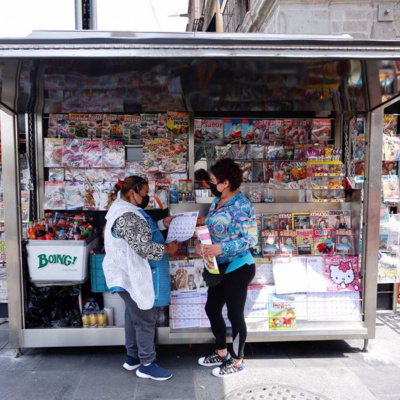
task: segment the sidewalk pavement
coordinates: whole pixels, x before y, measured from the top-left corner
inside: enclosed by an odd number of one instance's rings
[[[318,399],[365,400],[374,399],[389,400],[400,399],[400,314],[377,314],[377,338],[369,342],[369,353],[362,353],[363,340],[318,342],[259,343],[246,345],[246,373],[221,379],[211,376],[211,370],[197,365],[197,359],[210,351],[210,345],[181,345],[159,346],[158,351],[158,361],[160,365],[171,370],[174,375],[170,381],[160,382],[137,378],[134,372],[128,372],[122,368],[125,352],[123,347],[60,348],[40,349],[24,349],[22,357],[17,359],[8,345],[8,324],[0,324],[0,400],[65,400],[82,400],[125,399],[148,400],[161,399],[168,400],[269,399]]]

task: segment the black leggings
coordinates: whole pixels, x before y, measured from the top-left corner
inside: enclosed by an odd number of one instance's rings
[[[226,341],[226,325],[222,313],[223,305],[227,305],[228,318],[232,325],[232,331],[233,347],[232,356],[241,360],[244,356],[244,348],[247,335],[247,329],[244,317],[244,309],[247,296],[248,286],[255,275],[255,264],[250,265],[246,264],[238,269],[225,275],[221,283],[208,289],[208,295],[205,310],[210,321],[212,331],[216,339],[216,345],[218,350],[227,348]]]

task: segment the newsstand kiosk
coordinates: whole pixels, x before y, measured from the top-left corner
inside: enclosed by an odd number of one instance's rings
[[[228,154],[239,161],[246,175],[243,189],[254,204],[260,223],[260,239],[285,223],[285,230],[278,233],[282,246],[280,256],[288,256],[286,266],[261,251],[260,278],[252,288],[258,295],[249,300],[248,316],[265,313],[266,326],[249,327],[248,342],[363,339],[366,345],[375,335],[377,265],[381,190],[381,153],[384,108],[397,101],[398,96],[382,104],[376,60],[400,58],[400,42],[357,41],[348,36],[332,37],[187,33],[178,34],[95,32],[36,32],[24,39],[0,39],[2,152],[10,333],[11,348],[123,345],[124,328],[116,326],[94,329],[66,327],[55,329],[27,328],[25,318],[26,302],[25,283],[33,277],[23,272],[21,199],[19,154],[21,134],[25,136],[28,161],[31,170],[30,219],[44,218],[45,212],[69,208],[49,177],[50,168],[64,169],[56,181],[67,182],[70,175],[75,186],[80,182],[77,175],[89,166],[75,163],[74,148],[68,162],[57,161],[57,140],[83,138],[102,141],[101,146],[116,154],[122,150],[114,142],[122,141],[126,159],[145,172],[183,173],[194,182],[196,169],[209,167],[215,160]],[[340,265],[343,273],[351,269],[354,274],[351,288],[345,283],[330,282],[329,290],[315,291],[318,279],[308,283],[309,287],[286,299],[294,302],[298,325],[279,330],[279,317],[275,326],[267,321],[273,319],[274,295],[292,295],[280,287],[281,267],[295,269],[319,272],[319,279]],[[201,313],[201,301],[192,317],[181,312],[171,297],[169,326],[157,328],[157,342],[161,344],[203,343],[213,341],[211,330],[204,323],[186,323]],[[166,114],[166,125],[176,114],[188,116],[189,132],[171,130],[185,150],[183,161],[173,153],[155,168],[153,140],[164,146],[163,119],[154,133],[159,138],[141,136],[140,126],[148,129],[150,116]],[[364,150],[365,182],[359,188],[352,180],[353,122],[363,120]],[[176,203],[169,204],[168,212],[198,211],[201,218],[207,214],[209,203],[198,190],[194,196],[179,196]],[[112,125],[119,116],[137,116],[140,130],[127,134]],[[311,229],[312,251],[297,239],[305,229]],[[119,173],[105,169],[102,181],[116,182]],[[348,231],[319,236],[315,231],[326,228]],[[288,237],[297,241],[296,254],[287,249]],[[55,264],[63,261],[55,255],[41,258]],[[67,122],[63,136],[57,124],[60,119]],[[63,141],[58,149],[62,155],[71,143]],[[41,254],[39,241],[30,241],[35,251]],[[306,256],[321,256],[314,266]],[[273,213],[279,226],[269,226]],[[72,201],[83,202],[80,209],[88,209],[79,196]],[[63,260],[69,267],[74,257],[68,257]],[[348,247],[344,246],[346,237],[354,241]],[[173,287],[179,300],[181,287]],[[116,159],[108,156],[109,168]],[[87,121],[77,123],[76,114]],[[257,296],[263,305],[257,308]],[[105,201],[99,193],[99,204]],[[89,191],[83,182],[82,190]]]

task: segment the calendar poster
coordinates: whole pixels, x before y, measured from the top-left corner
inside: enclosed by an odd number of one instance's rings
[[[186,241],[193,237],[195,231],[198,215],[198,211],[196,212],[189,212],[176,214],[169,227],[168,232],[166,243],[169,243],[175,241],[181,242]]]

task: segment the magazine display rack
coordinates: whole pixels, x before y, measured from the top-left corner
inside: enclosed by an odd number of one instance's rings
[[[280,42],[263,35],[196,36],[192,34],[136,36],[111,39],[110,45],[100,33],[92,44],[89,33],[70,32],[47,39],[36,38],[1,41],[2,95],[1,102],[2,140],[4,185],[10,188],[4,194],[9,296],[10,306],[10,343],[13,348],[32,347],[120,345],[124,344],[124,329],[119,327],[96,329],[67,328],[55,329],[26,329],[24,318],[23,272],[21,262],[22,240],[19,185],[17,132],[25,129],[35,152],[30,159],[35,170],[32,215],[43,216],[46,208],[67,208],[67,198],[49,206],[47,202],[63,191],[48,178],[58,168],[83,168],[84,154],[76,159],[76,149],[88,148],[90,169],[120,168],[124,161],[137,163],[147,173],[187,174],[192,183],[199,168],[207,169],[216,160],[231,153],[245,171],[244,192],[254,204],[260,229],[260,240],[268,237],[274,213],[278,220],[278,240],[285,253],[273,258],[259,246],[257,255],[258,274],[249,290],[247,313],[249,324],[248,341],[365,339],[365,343],[375,335],[376,294],[382,140],[383,106],[376,92],[376,64],[373,59],[387,53],[383,48],[387,43],[374,43],[374,48],[348,40],[314,38],[306,42],[290,37]],[[171,326],[157,328],[157,343],[202,343],[214,341],[202,309],[205,299],[204,292],[190,289],[181,293],[172,292],[170,310]],[[177,179],[175,198],[170,204],[161,196],[156,200],[157,188],[164,191],[164,183],[154,184],[154,208],[169,208],[170,214],[186,211],[199,211],[199,217],[207,216],[209,201],[194,202],[197,196],[187,180]],[[360,111],[364,115],[366,152],[364,157],[365,183],[361,191],[347,170],[351,167],[349,122]],[[315,291],[328,272],[341,268],[338,274],[352,269],[353,277],[338,303],[335,293],[344,288],[340,281],[331,290]],[[313,290],[293,294],[282,279],[288,268],[288,259],[294,276],[302,277]],[[194,314],[184,314],[187,320],[198,319],[199,323],[178,325],[182,307],[194,302],[199,305]],[[81,206],[105,208],[104,194],[110,188],[105,181],[96,186],[98,203]],[[67,137],[62,137],[54,126],[54,115],[70,116],[62,125]],[[144,151],[140,152],[142,133],[133,128],[138,122],[148,137],[143,139]],[[355,84],[353,63],[360,63],[359,84]],[[120,140],[125,142],[128,160],[123,160]],[[61,149],[61,164],[53,158],[58,145]],[[343,221],[348,212],[351,217],[352,231]],[[400,56],[400,48],[393,45],[392,57]],[[22,95],[36,100],[22,105]],[[78,183],[79,173],[72,170],[73,181]],[[175,259],[173,268],[180,269],[181,261]],[[322,154],[320,145],[331,141]],[[332,228],[323,225],[331,216]],[[96,74],[92,74],[92,63],[96,63]],[[64,42],[75,39],[79,41],[69,45]],[[24,85],[24,78],[36,84]],[[124,67],[135,64],[133,72]],[[20,68],[6,59],[13,58]],[[129,125],[128,133],[124,132],[125,122]],[[182,115],[189,119],[182,124]],[[340,251],[330,251],[331,245]],[[160,115],[169,113],[167,120]],[[337,216],[338,226],[332,223]]]

